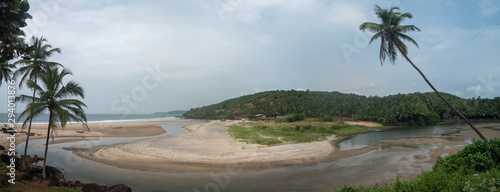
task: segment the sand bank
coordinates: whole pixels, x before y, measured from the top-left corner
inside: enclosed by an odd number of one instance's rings
[[[326,159],[335,151],[335,147],[331,144],[335,138],[318,142],[291,144],[270,147],[253,144],[248,144],[236,141],[229,136],[227,132],[227,126],[240,121],[228,122],[210,121],[212,122],[185,127],[192,132],[187,134],[175,135],[171,135],[140,141],[129,143],[95,147],[84,151],[80,150],[74,151],[75,154],[103,163],[125,168],[148,171],[169,172],[175,172],[179,171],[188,172],[203,172],[228,166],[237,166],[241,170],[252,170],[273,167],[299,165],[310,164],[320,162]]]
[[[100,146],[89,149],[75,149],[74,154],[103,163],[123,168],[138,170],[158,172],[207,172],[220,169],[229,166],[237,166],[240,171],[249,170],[256,170],[277,167],[314,164],[327,161],[332,161],[361,154],[391,146],[418,147],[424,145],[433,145],[432,149],[424,154],[419,153],[406,157],[401,157],[401,161],[409,161],[409,166],[417,168],[434,163],[437,157],[453,154],[462,149],[468,143],[442,138],[412,138],[392,140],[381,140],[382,144],[350,150],[340,151],[333,145],[337,140],[333,137],[325,141],[306,143],[290,144],[271,147],[245,143],[236,141],[227,134],[227,126],[240,121],[226,122],[213,121],[203,124],[198,124],[185,127],[191,133],[178,135],[172,135],[134,142],[107,146]],[[476,137],[467,130],[463,130],[451,137]],[[493,137],[500,134],[497,130],[482,128],[481,130],[487,135]]]
[[[83,130],[84,128],[82,124],[68,124],[64,129],[58,128],[54,129],[53,135],[55,138],[62,137],[75,137],[75,139],[84,139],[87,137],[132,137],[153,136],[165,133],[165,130],[158,125],[166,124],[173,121],[161,121],[157,122],[138,122],[116,123],[88,124],[90,131],[86,131],[82,133],[75,132],[78,130]],[[31,131],[35,136],[30,136],[30,140],[46,138],[47,132],[47,125],[39,124],[33,124]],[[0,145],[6,146],[10,144],[7,138],[10,134],[0,133]],[[18,144],[26,141],[26,133],[16,133],[16,138],[15,143]],[[21,125],[16,125],[15,129],[19,132],[23,131],[26,132],[28,128],[21,129]],[[117,129],[111,129],[111,127],[122,127]],[[67,140],[64,142],[71,142],[71,140]],[[60,143],[64,141],[55,141]],[[172,120],[176,122],[180,120]]]
[[[383,125],[379,123],[375,122],[359,121],[345,121],[346,124],[351,125],[361,125],[369,127],[383,127]]]

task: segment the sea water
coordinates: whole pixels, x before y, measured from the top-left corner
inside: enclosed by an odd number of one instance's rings
[[[139,122],[158,121],[173,120],[178,119],[176,115],[154,114],[86,114],[87,119],[87,123],[118,123],[135,122]],[[48,124],[49,114],[43,114],[38,116],[33,119],[32,124]],[[0,123],[7,124],[8,118],[8,113],[0,113]],[[21,124],[26,120],[26,116],[18,120],[19,114],[16,114],[16,118],[17,124]]]

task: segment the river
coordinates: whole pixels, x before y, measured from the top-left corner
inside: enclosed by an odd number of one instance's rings
[[[441,138],[469,143],[473,142],[473,138],[452,135],[463,129],[456,128],[463,124],[449,124],[428,126],[399,128],[380,132],[368,132],[351,138],[336,144],[338,150],[349,150],[358,149],[369,146],[379,146],[376,150],[359,155],[314,165],[277,168],[248,172],[239,172],[237,167],[228,167],[215,173],[156,173],[132,170],[119,168],[99,163],[76,156],[62,148],[67,146],[86,147],[136,141],[150,138],[152,137],[122,138],[87,138],[93,140],[69,143],[53,144],[49,147],[47,164],[61,169],[67,180],[79,180],[83,182],[90,182],[101,183],[109,186],[121,183],[131,187],[135,191],[278,191],[323,191],[335,189],[345,185],[371,185],[393,179],[398,175],[415,175],[432,168],[432,164],[423,163],[418,166],[411,166],[408,161],[401,159],[411,159],[417,154],[425,155],[431,150],[442,144],[411,146],[392,144],[388,144],[380,141],[386,139],[425,138]],[[202,122],[172,122],[162,126],[167,132],[156,137],[167,135],[189,133],[182,127]],[[43,156],[43,148],[44,139],[30,141],[29,154]],[[24,143],[17,146],[19,150],[24,149]]]

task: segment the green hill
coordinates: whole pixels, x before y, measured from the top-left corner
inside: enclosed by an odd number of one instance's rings
[[[191,109],[183,115],[188,118],[211,119],[227,119],[252,118],[259,113],[270,117],[298,113],[308,117],[318,118],[332,116],[353,116],[360,120],[375,121],[386,125],[407,124],[433,124],[443,120],[458,119],[457,115],[442,101],[433,93],[418,93],[391,95],[384,97],[368,97],[359,95],[336,92],[298,91],[293,90],[287,91],[270,91],[247,95],[237,98],[231,99],[215,104]],[[464,99],[443,92],[443,96],[467,116],[472,119],[499,119],[500,103],[500,98],[488,99],[475,98],[469,99]]]

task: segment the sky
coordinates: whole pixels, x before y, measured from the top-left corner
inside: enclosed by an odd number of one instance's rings
[[[60,48],[62,52],[48,59],[60,63],[73,72],[73,76],[67,76],[65,80],[78,82],[85,90],[86,113],[98,113],[135,114],[183,110],[218,103],[228,99],[269,90],[287,90],[336,91],[371,96],[384,96],[401,93],[426,92],[432,91],[422,78],[402,56],[393,64],[387,61],[382,66],[379,59],[380,40],[368,43],[373,33],[359,31],[359,25],[364,22],[378,22],[374,12],[375,3],[384,8],[398,6],[401,12],[411,12],[414,18],[403,21],[407,25],[416,25],[422,31],[407,33],[420,44],[418,48],[408,42],[409,58],[420,68],[439,91],[454,94],[463,98],[481,97],[490,98],[500,96],[500,63],[498,57],[500,50],[500,1],[490,0],[473,0],[469,1],[421,0],[400,1],[394,0],[362,0],[358,1],[336,0],[181,0],[156,1],[148,0],[43,0],[30,2],[30,13],[33,17],[24,29],[28,40],[32,36],[45,37],[52,46]],[[29,94],[30,90],[24,86],[17,90],[17,94]],[[0,100],[7,100],[6,88],[4,84]],[[1,107],[7,109],[5,102]]]

